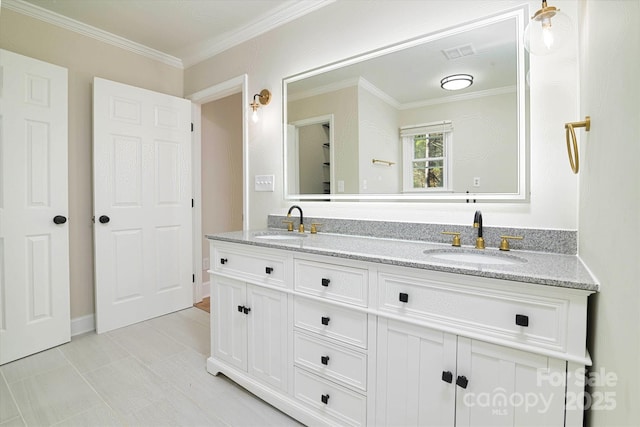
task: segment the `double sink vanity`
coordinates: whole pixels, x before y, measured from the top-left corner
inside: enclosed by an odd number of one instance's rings
[[[599,288],[579,259],[573,255],[520,250],[505,252],[490,248],[454,247],[450,244],[328,233],[303,233],[272,229],[210,235],[212,351],[207,367],[211,374],[221,373],[306,425],[493,425],[520,425],[580,426],[583,418],[584,367],[591,364],[586,348],[587,298]]]
[[[223,374],[305,425],[438,426],[583,426],[585,367],[592,364],[586,349],[588,297],[599,288],[577,256],[577,235],[572,231],[488,229],[466,227],[318,218],[320,233],[299,233],[301,219],[287,231],[281,217],[269,216],[268,229],[210,235],[212,351],[206,367],[211,374]],[[283,78],[283,199],[294,202],[460,202],[529,202],[529,155],[529,56],[523,45],[525,24],[533,12],[523,5]],[[447,71],[455,68],[475,76],[472,87],[450,94],[437,84]],[[438,13],[450,20],[451,6],[426,13],[424,28],[440,28]],[[427,138],[436,163],[425,162]],[[460,55],[459,48],[483,55]],[[531,82],[543,79],[532,72]],[[514,250],[506,250],[511,237]]]

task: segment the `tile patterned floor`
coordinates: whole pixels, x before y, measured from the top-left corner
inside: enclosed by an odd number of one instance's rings
[[[223,376],[212,376],[206,372],[206,358],[210,349],[209,314],[194,307],[184,310],[104,334],[91,333],[76,337],[69,343],[2,366],[0,370],[0,427],[27,426],[293,426],[300,424],[244,390]]]

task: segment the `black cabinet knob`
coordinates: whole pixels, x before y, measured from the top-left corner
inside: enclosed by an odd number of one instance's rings
[[[460,386],[461,388],[466,389],[468,384],[468,379],[464,376],[458,376],[456,381],[456,385]]]
[[[324,287],[328,287],[330,283],[330,279],[324,278],[322,278],[321,283],[322,286]]]
[[[99,217],[99,221],[101,224],[105,224],[110,222],[110,218],[108,216],[104,215],[103,215]]]
[[[330,357],[328,356],[321,356],[321,363],[326,366],[326,364],[327,366],[330,359]]]
[[[65,216],[58,215],[53,218],[53,222],[58,225],[66,223],[67,219]]]
[[[265,273],[267,274],[271,274],[273,272],[273,268],[271,267],[265,267]]]
[[[529,323],[529,319],[528,316],[519,314],[516,314],[515,319],[515,321],[516,325],[524,327],[528,327]]]
[[[327,404],[328,404],[328,401],[330,397],[328,394],[323,394],[321,397],[321,399],[322,403]]]
[[[221,258],[220,261],[220,263],[224,265],[225,264],[228,262],[228,259],[224,258]]]
[[[408,299],[409,297],[407,293],[399,293],[399,301],[404,303],[408,303]]]
[[[329,324],[330,318],[328,317],[324,317],[324,315],[321,319],[321,323],[326,326],[327,325]]]
[[[453,376],[451,371],[443,371],[442,374],[442,379],[443,381],[448,383],[451,384],[453,379]]]
[[[243,307],[243,310],[244,314],[248,314],[251,310],[251,309],[247,307]]]
[[[237,307],[238,312],[243,312],[243,306],[239,305]]]

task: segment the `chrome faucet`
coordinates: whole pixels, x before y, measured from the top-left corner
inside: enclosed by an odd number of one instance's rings
[[[474,228],[478,228],[478,234],[477,236],[475,248],[478,249],[485,249],[485,244],[483,236],[482,214],[480,210],[476,210],[474,217],[474,222],[473,224]]]
[[[304,224],[303,213],[302,209],[298,206],[294,205],[289,208],[287,215],[287,217],[291,217],[291,213],[293,209],[298,209],[298,210],[300,214],[300,223],[298,229],[299,232],[302,233],[304,232]]]

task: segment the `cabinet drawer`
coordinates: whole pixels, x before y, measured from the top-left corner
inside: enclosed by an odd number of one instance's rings
[[[379,309],[384,312],[425,320],[431,323],[445,324],[462,330],[516,342],[532,344],[554,350],[564,351],[566,346],[566,327],[568,320],[568,301],[558,298],[489,289],[481,287],[457,286],[452,284],[380,273]]]
[[[304,367],[323,377],[342,382],[347,385],[361,390],[366,392],[367,356],[362,353],[344,348],[338,345],[327,342],[323,340],[313,338],[297,331],[294,335],[294,360],[297,365]]]
[[[246,247],[229,247],[225,245],[212,244],[211,251],[211,262],[213,271],[232,275],[242,279],[257,281],[261,283],[278,286],[285,286],[285,282],[287,259],[285,256],[279,256],[272,250],[265,252],[248,249]]]
[[[295,368],[294,375],[294,388],[295,398],[299,400],[307,405],[323,416],[330,416],[336,420],[335,424],[343,424],[355,426],[366,425],[366,398],[362,395],[320,378],[299,368]]]
[[[363,348],[367,348],[367,314],[344,308],[306,299],[297,295],[294,299],[294,323],[296,327]]]
[[[307,293],[318,296],[322,296],[331,299],[359,305],[362,306],[367,306],[367,270],[356,268],[330,264],[301,260],[295,260],[295,289]]]

